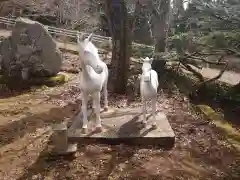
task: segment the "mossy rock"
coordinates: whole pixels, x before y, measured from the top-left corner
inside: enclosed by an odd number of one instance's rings
[[[48,77],[39,78],[35,78],[30,80],[30,84],[34,84],[34,85],[39,84],[43,85],[42,84],[49,86],[53,86],[57,85],[62,84],[68,81],[68,77],[67,75],[62,73],[58,73],[56,76]]]
[[[26,81],[21,81],[11,78],[6,77],[4,76],[0,76],[0,84],[6,84],[12,86],[23,86],[40,85],[55,86],[67,82],[69,78],[68,78],[67,74],[62,73],[58,73],[56,76],[48,77],[40,77],[32,78]]]
[[[42,82],[46,82],[43,84],[50,85],[57,85],[65,83],[69,80],[68,76],[65,74],[60,73],[58,74],[57,75],[52,77],[47,78]]]
[[[202,113],[218,128],[221,132],[223,132],[226,137],[230,143],[232,143],[233,146],[240,151],[240,134],[236,129],[232,127],[232,125],[225,120],[216,112],[210,107],[206,105],[197,105],[197,107],[200,111]]]

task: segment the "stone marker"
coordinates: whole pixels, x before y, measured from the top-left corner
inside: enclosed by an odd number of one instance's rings
[[[26,18],[17,18],[16,23],[13,29],[12,33],[8,38],[4,39],[0,45],[0,62],[1,72],[5,75],[9,77],[21,78],[25,80],[29,79],[31,76],[42,77],[49,76],[53,76],[57,74],[60,70],[62,63],[62,57],[61,53],[57,47],[56,43],[48,32],[43,25],[35,21],[30,20]]]
[[[68,142],[67,131],[67,127],[66,123],[61,123],[63,124],[57,124],[53,129],[53,135],[52,139],[54,147],[53,146],[52,152],[53,154],[58,155],[66,155],[75,153],[77,150],[77,144],[69,144]]]
[[[70,142],[87,143],[97,143],[118,144],[123,143],[127,144],[150,145],[158,145],[164,148],[169,148],[173,147],[175,140],[175,135],[164,113],[158,112],[156,116],[157,124],[157,129],[152,129],[152,117],[147,113],[147,126],[145,127],[141,124],[142,119],[141,108],[137,109],[132,108],[126,108],[124,109],[110,109],[109,111],[101,113],[102,123],[104,131],[100,133],[94,133],[92,130],[95,124],[94,122],[95,118],[93,116],[89,117],[89,125],[87,134],[82,134],[81,123],[81,119],[77,118],[73,119],[73,124],[68,132],[68,139]]]

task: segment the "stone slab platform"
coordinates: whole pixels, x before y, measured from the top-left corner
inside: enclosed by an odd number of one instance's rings
[[[141,124],[142,118],[141,108],[136,109],[132,108],[126,108],[124,109],[111,109],[106,112],[101,112],[102,125],[104,129],[102,133],[94,133],[95,115],[90,113],[89,120],[88,130],[86,134],[84,134],[81,128],[82,122],[81,116],[75,117],[71,126],[68,131],[68,138],[69,142],[77,142],[81,144],[89,143],[118,144],[124,143],[124,144],[147,145],[157,145],[164,148],[169,148],[173,147],[175,140],[175,135],[164,113],[158,112],[156,117],[157,119],[157,129],[152,129],[152,116],[149,114],[147,114],[148,119],[147,122],[147,126],[145,127]]]

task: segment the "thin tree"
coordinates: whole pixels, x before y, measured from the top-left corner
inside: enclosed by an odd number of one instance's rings
[[[130,63],[130,59],[132,40],[132,28],[134,17],[128,12],[127,5],[126,1],[122,0],[105,0],[106,9],[105,8],[108,19],[109,27],[112,38],[112,48],[113,46],[111,63],[110,78],[110,82],[113,86],[113,90],[115,93],[124,94],[126,90],[128,78],[128,74]]]
[[[155,52],[165,52],[165,50],[167,42],[167,37],[169,26],[170,5],[170,0],[152,0],[148,2],[149,6],[149,17],[148,15],[149,21],[149,25],[151,29],[153,38],[155,43]]]

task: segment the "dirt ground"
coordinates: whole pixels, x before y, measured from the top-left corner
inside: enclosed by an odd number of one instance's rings
[[[157,109],[166,113],[170,123],[176,135],[176,143],[173,149],[166,151],[153,147],[143,148],[120,145],[116,146],[104,145],[79,145],[79,149],[75,157],[69,158],[52,158],[48,155],[47,147],[51,132],[50,128],[52,124],[66,120],[71,120],[78,110],[80,101],[79,98],[80,93],[77,82],[78,77],[73,74],[68,74],[70,78],[69,82],[61,86],[55,87],[44,87],[25,92],[9,92],[5,88],[1,87],[0,112],[0,180],[25,180],[29,179],[38,180],[95,180],[118,179],[135,180],[139,179],[174,180],[209,180],[240,180],[240,155],[238,151],[234,149],[218,131],[201,116],[196,113],[187,98],[177,92],[170,96],[163,91],[159,96]],[[140,105],[139,99],[133,101],[127,96],[117,96],[109,92],[109,98],[110,106],[115,107],[123,108],[127,106],[135,107]],[[76,63],[77,57],[66,55],[64,64],[65,68],[76,68]]]

